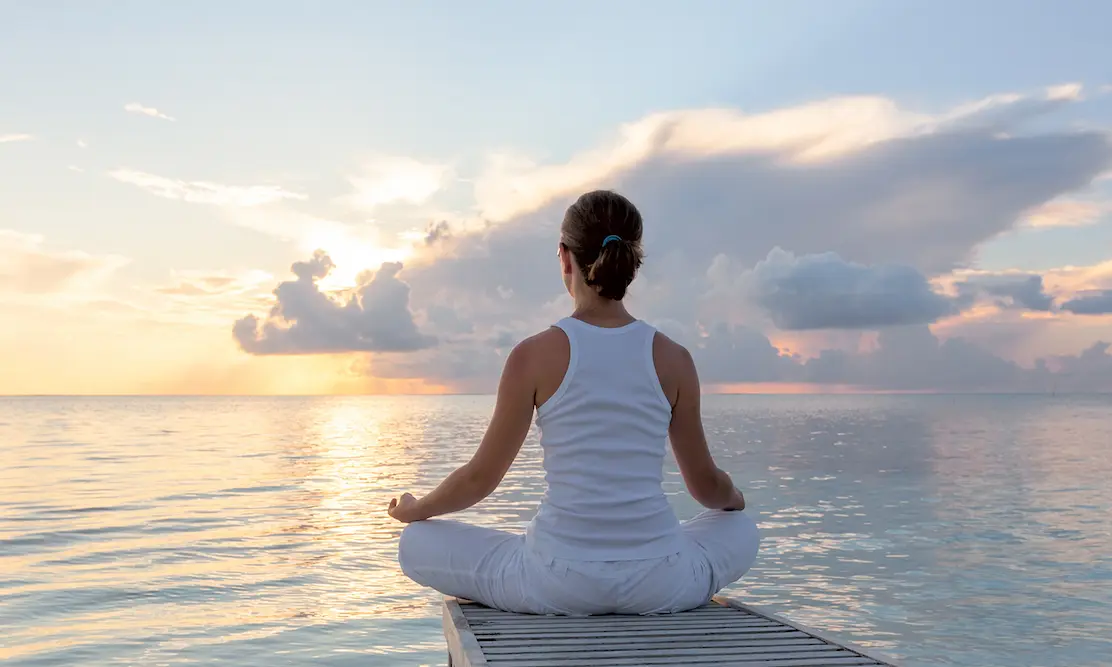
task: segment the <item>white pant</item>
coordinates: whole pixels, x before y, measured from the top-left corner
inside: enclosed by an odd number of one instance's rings
[[[402,532],[399,548],[399,561],[402,571],[415,582],[446,594],[478,602],[494,608],[521,613],[573,615],[674,613],[704,605],[719,590],[741,578],[755,562],[760,537],[756,525],[744,512],[708,510],[681,525],[688,542],[679,553],[661,558],[634,561],[604,562],[545,558],[529,549],[522,535],[446,520],[429,520],[409,524]]]

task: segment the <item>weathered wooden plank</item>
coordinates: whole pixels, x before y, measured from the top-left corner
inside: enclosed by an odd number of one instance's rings
[[[466,612],[468,617],[481,616],[516,618],[574,618],[578,619],[589,618],[617,617],[622,618],[667,618],[676,616],[678,614],[643,614],[639,615],[633,614],[624,615],[620,614],[586,615],[528,614],[506,612],[490,608],[470,605]],[[712,603],[681,613],[686,616],[752,615],[743,610]]]
[[[881,655],[877,652],[870,649],[866,649],[855,644],[842,639],[834,639],[826,633],[781,616],[761,607],[750,604],[745,604],[727,596],[715,596],[714,602],[718,604],[757,615],[800,630],[823,641],[872,658],[878,663],[887,667],[897,667],[896,663],[890,658]]]
[[[475,630],[496,628],[502,630],[540,630],[557,627],[567,629],[579,629],[589,632],[596,629],[617,628],[636,630],[642,628],[696,629],[719,628],[725,625],[740,628],[760,628],[783,627],[783,624],[764,619],[753,621],[704,621],[685,619],[672,619],[656,621],[628,621],[612,619],[601,619],[594,621],[551,620],[544,622],[513,622],[501,623],[493,620],[479,621],[468,618],[470,627]]]
[[[767,618],[753,614],[748,614],[738,611],[724,614],[690,614],[686,612],[664,616],[639,616],[617,615],[585,616],[541,616],[509,615],[503,616],[467,613],[468,620],[472,623],[482,623],[493,622],[503,624],[539,624],[549,622],[572,623],[598,623],[602,622],[619,623],[718,623],[726,622],[736,623],[769,622]]]
[[[774,626],[759,628],[734,628],[727,626],[718,626],[691,628],[658,627],[654,628],[624,628],[609,626],[585,629],[581,628],[565,628],[555,625],[550,627],[530,629],[515,628],[505,629],[494,626],[470,628],[477,637],[485,637],[491,635],[497,635],[501,637],[534,637],[554,635],[571,635],[579,637],[592,637],[600,635],[629,635],[641,637],[647,635],[770,635],[774,636],[799,631],[789,626]]]
[[[556,626],[567,628],[705,628],[721,627],[727,625],[739,628],[755,628],[778,627],[785,625],[766,618],[731,620],[727,619],[711,620],[700,620],[692,618],[673,618],[657,620],[628,620],[613,618],[600,618],[596,620],[539,620],[535,621],[523,620],[509,620],[503,623],[493,619],[480,620],[468,617],[467,620],[472,628],[486,628],[490,627],[527,629],[534,628],[544,628]]]
[[[557,655],[575,657],[577,653],[590,653],[592,657],[677,656],[692,655],[717,655],[723,658],[734,656],[755,656],[766,660],[776,656],[793,657],[789,654],[822,652],[829,655],[845,651],[839,647],[820,642],[804,644],[755,647],[745,643],[722,642],[714,644],[695,642],[669,643],[655,643],[651,642],[610,645],[585,644],[581,642],[579,646],[562,646],[536,642],[527,646],[509,647],[494,645],[482,647],[488,660],[513,656]]]
[[[651,665],[715,665],[721,667],[809,667],[876,666],[881,664],[843,650],[844,656],[832,657],[815,657],[780,659],[740,659],[718,656],[695,656],[685,657],[680,661],[673,657],[602,658],[568,659],[557,658],[551,659],[513,659],[491,662],[492,667],[639,667]]]
[[[488,663],[476,636],[472,633],[465,615],[458,600],[454,598],[444,598],[443,627],[448,647],[450,667],[488,667]]]
[[[537,636],[544,635],[567,635],[604,638],[608,637],[657,635],[713,637],[724,635],[751,636],[773,635],[777,636],[783,633],[798,632],[795,628],[780,625],[757,627],[706,626],[690,627],[661,626],[651,627],[629,627],[599,626],[591,628],[577,627],[563,627],[556,625],[530,629],[514,628],[504,628],[494,625],[472,626],[471,631],[478,637],[499,636],[505,638]]]
[[[653,650],[599,650],[588,655],[577,655],[564,652],[542,651],[514,655],[508,654],[496,654],[488,656],[488,660],[506,660],[510,658],[525,660],[579,660],[584,659],[601,660],[673,658],[673,662],[682,663],[687,658],[715,658],[720,661],[735,660],[764,661],[782,659],[831,658],[847,657],[855,655],[843,649],[827,645],[820,645],[807,651],[789,651],[773,653],[747,654],[698,647],[679,649]]]
[[[536,623],[549,621],[568,622],[595,622],[610,621],[633,622],[667,622],[680,621],[703,622],[767,621],[767,618],[754,614],[732,609],[712,614],[705,613],[699,614],[688,612],[665,615],[610,615],[574,616],[483,613],[464,610],[469,621],[493,621],[503,623]]]
[[[694,646],[699,647],[743,647],[758,652],[764,650],[805,646],[831,646],[821,640],[811,637],[788,639],[767,639],[753,640],[748,638],[703,636],[698,637],[682,636],[655,638],[648,640],[638,637],[611,637],[607,638],[591,637],[587,643],[582,637],[551,639],[542,643],[531,639],[499,640],[487,642],[483,645],[484,652],[489,655],[493,652],[504,652],[539,646],[549,646],[570,652],[591,651],[601,648],[622,648],[647,646],[672,647]]]
[[[724,638],[731,637],[740,640],[766,640],[807,638],[811,636],[806,633],[785,628],[781,631],[756,634],[734,633],[727,630],[717,631],[684,632],[670,631],[648,631],[633,633],[605,633],[609,637],[640,638],[646,640],[665,640],[678,637],[703,638],[718,637]],[[476,638],[482,644],[492,641],[529,638],[546,641],[551,639],[579,637],[585,640],[593,640],[600,635],[574,632],[547,631],[543,633],[529,634],[501,634],[497,633],[477,634]]]

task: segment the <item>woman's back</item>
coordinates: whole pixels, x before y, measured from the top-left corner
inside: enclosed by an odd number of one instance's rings
[[[660,557],[677,552],[681,543],[680,526],[662,490],[663,463],[672,408],[660,385],[653,360],[654,328],[639,320],[614,328],[595,326],[574,318],[566,318],[555,325],[567,336],[568,358],[558,389],[536,410],[548,490],[528,533],[529,546],[550,557],[605,561],[634,560]]]
[[[407,576],[436,590],[505,610],[544,614],[665,613],[694,608],[745,573],[755,560],[760,538],[755,523],[741,512],[746,502],[728,475],[714,463],[701,425],[699,377],[689,351],[630,315],[621,302],[642,261],[642,219],[634,204],[614,192],[596,191],[581,196],[566,212],[556,250],[563,282],[575,305],[573,316],[515,346],[506,359],[491,422],[473,457],[422,499],[405,493],[390,504],[391,517],[410,523],[401,536],[398,559]],[[534,411],[540,431],[548,490],[526,535],[432,518],[469,508],[495,490],[514,461],[533,423]],[[709,509],[680,525],[662,490],[663,461],[669,439],[679,469],[692,497]]]

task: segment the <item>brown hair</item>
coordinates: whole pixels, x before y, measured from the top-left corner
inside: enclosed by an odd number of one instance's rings
[[[614,300],[622,300],[644,259],[641,244],[643,224],[640,212],[626,197],[611,191],[597,190],[582,195],[567,209],[561,228],[561,244],[572,253],[588,284],[596,288],[602,297]]]

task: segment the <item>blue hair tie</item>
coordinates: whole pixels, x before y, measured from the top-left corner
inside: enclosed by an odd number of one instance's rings
[[[612,241],[622,241],[621,237],[617,235],[609,235],[604,239],[602,243],[602,248]]]

